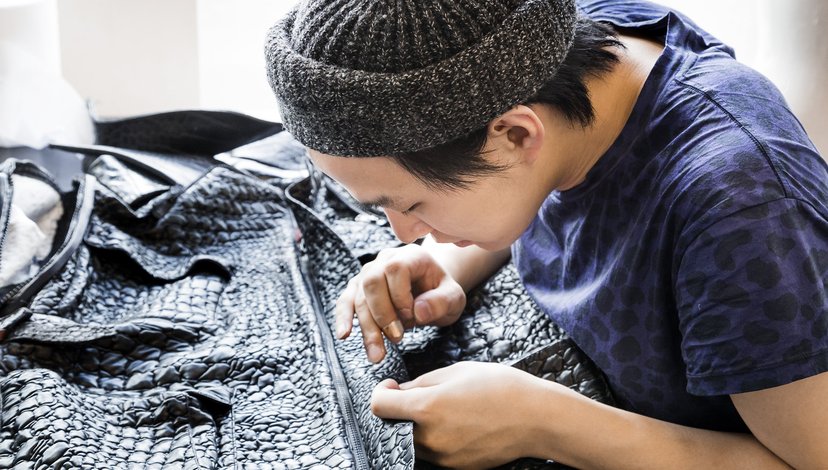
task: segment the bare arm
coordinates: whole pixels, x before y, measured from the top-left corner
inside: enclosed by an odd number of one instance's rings
[[[734,403],[755,435],[712,431],[677,425],[611,407],[589,399],[566,387],[499,364],[463,362],[422,375],[411,382],[398,385],[388,379],[374,390],[371,409],[380,417],[415,420],[415,443],[418,455],[437,464],[460,469],[489,468],[523,456],[551,459],[579,468],[652,469],[751,469],[828,468],[828,447],[825,442],[828,408],[824,404],[824,397],[828,396],[828,373],[770,389],[732,396]]]
[[[579,468],[608,468],[621,469],[646,468],[787,469],[791,467],[750,434],[718,432],[688,427],[662,421],[604,405],[581,396],[574,392],[547,384],[545,393],[547,406],[543,408],[542,439],[536,440],[533,455],[557,460]],[[811,431],[807,429],[798,429],[798,436]],[[561,401],[561,392],[571,395]]]
[[[735,469],[786,468],[819,469],[828,468],[828,404],[828,372],[818,375],[781,386],[753,392],[731,395],[731,399],[753,434],[740,434],[709,431],[681,426],[645,417],[599,404],[579,396],[567,400],[565,412],[552,405],[547,408],[547,422],[560,424],[547,428],[546,443],[555,442],[556,458],[581,468],[700,468]],[[537,451],[545,457],[555,457],[543,451]],[[545,393],[555,394],[554,390]]]
[[[828,389],[828,373],[823,373],[818,375],[781,386],[753,392],[731,395],[731,399],[748,426],[759,441],[796,468],[828,468]]]

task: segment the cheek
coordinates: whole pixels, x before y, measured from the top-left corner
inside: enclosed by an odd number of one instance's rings
[[[536,211],[515,195],[496,191],[485,191],[452,198],[444,198],[433,203],[433,209],[420,215],[421,219],[433,229],[447,236],[507,246],[519,237],[534,217]]]
[[[420,213],[415,214],[419,219],[433,230],[451,238],[468,236],[469,233],[475,231],[475,227],[479,224],[479,217],[475,216],[476,212],[462,205],[456,204],[456,201],[444,200],[433,202],[428,209]]]
[[[537,214],[537,209],[531,206],[513,200],[511,205],[504,204],[496,208],[485,210],[485,218],[490,224],[490,235],[501,247],[505,247],[511,244],[519,238],[528,227]]]

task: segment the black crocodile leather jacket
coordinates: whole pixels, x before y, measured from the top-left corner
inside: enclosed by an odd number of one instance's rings
[[[566,385],[594,399],[613,403],[601,373],[528,298],[510,264],[470,296],[466,311],[456,324],[446,328],[422,328],[408,334],[399,347],[387,343],[389,356],[377,366],[367,362],[358,331],[345,341],[335,341],[331,333],[334,301],[349,278],[380,249],[396,243],[382,216],[361,212],[338,186],[312,171],[310,177],[295,157],[296,145],[278,134],[263,146],[268,167],[239,169],[208,158],[161,153],[152,143],[160,140],[168,153],[171,144],[156,134],[142,140],[140,132],[129,132],[129,138],[147,144],[137,153],[116,139],[102,142],[108,147],[72,148],[95,156],[72,192],[63,196],[67,209],[51,257],[34,278],[3,293],[0,309],[0,468],[313,468],[402,469],[430,467],[415,458],[412,423],[380,420],[368,408],[372,388],[388,376],[402,381],[461,360],[501,361]],[[1,228],[8,215],[12,173],[48,180],[46,172],[26,162],[8,161],[0,168]],[[526,459],[503,468],[548,468],[557,464]],[[131,124],[139,130],[155,117],[150,116]],[[262,123],[256,121],[254,140],[262,138]],[[232,114],[233,125],[243,129],[244,119]],[[221,123],[221,115],[210,114],[208,124]],[[196,111],[183,118],[205,119]],[[164,114],[166,127],[176,122]],[[231,134],[232,145],[244,144]]]

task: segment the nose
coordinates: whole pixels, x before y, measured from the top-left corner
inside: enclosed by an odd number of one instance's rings
[[[431,227],[415,216],[411,215],[406,215],[390,209],[384,209],[387,218],[397,238],[404,243],[411,243],[418,239],[423,237],[432,231]]]

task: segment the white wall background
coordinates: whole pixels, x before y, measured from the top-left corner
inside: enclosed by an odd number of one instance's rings
[[[199,101],[200,77],[198,71],[196,4],[194,0],[142,0],[138,2],[114,0],[61,0],[58,4],[60,24],[61,52],[64,76],[82,96],[87,97],[99,115],[113,116],[148,113],[166,109],[198,107]]]
[[[231,109],[270,119],[277,119],[276,105],[265,79],[263,53],[264,38],[268,27],[294,4],[297,0],[60,0],[58,4],[62,67],[64,75],[83,95],[92,101],[99,116],[110,117],[187,108]],[[736,48],[739,59],[762,72],[778,85],[822,152],[828,156],[828,119],[823,118],[822,111],[828,108],[828,87],[824,83],[828,70],[828,43],[822,31],[828,26],[828,0],[661,0],[666,4],[690,15],[698,24]]]
[[[266,81],[264,59],[264,40],[268,28],[294,4],[296,0],[139,0],[60,0],[58,5],[64,77],[92,102],[95,112],[101,117],[115,117],[178,109],[198,108],[236,110],[267,119],[278,119],[275,102]]]
[[[59,73],[61,64],[60,57],[58,30],[57,0],[0,0],[0,44],[9,41],[26,53],[40,60],[48,71]]]
[[[276,120],[278,116],[276,105],[265,75],[264,44],[267,32],[276,20],[281,17],[295,4],[297,0],[246,0],[242,2],[226,0],[197,0],[198,48],[200,87],[200,106],[215,109],[237,109],[263,118]]]

